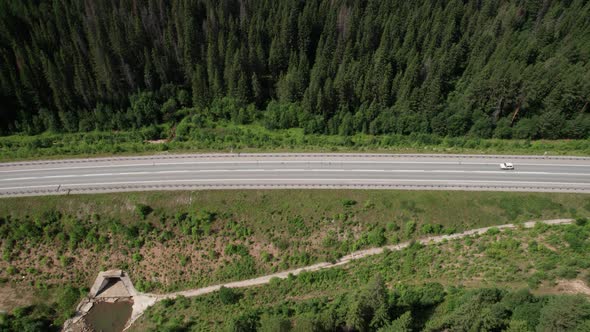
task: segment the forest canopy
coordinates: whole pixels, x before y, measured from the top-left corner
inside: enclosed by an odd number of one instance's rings
[[[350,135],[355,133],[396,134],[426,133],[441,136],[463,136],[530,139],[586,138],[590,137],[590,2],[583,0],[525,0],[511,1],[489,0],[307,0],[123,0],[119,1],[29,0],[20,1],[0,0],[0,134],[124,130],[190,119],[192,125],[203,125],[209,121],[230,121],[243,124],[258,120],[270,129],[301,127],[308,133]]]

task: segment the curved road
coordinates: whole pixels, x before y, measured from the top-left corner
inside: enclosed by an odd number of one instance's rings
[[[14,196],[152,190],[265,188],[360,188],[395,189],[485,190],[542,192],[546,191],[590,193],[590,158],[575,157],[520,156],[442,155],[338,154],[225,154],[171,155],[163,154],[154,156],[38,161],[11,163],[0,163],[0,196]],[[499,167],[499,162],[513,162],[516,169],[512,171],[502,171]]]

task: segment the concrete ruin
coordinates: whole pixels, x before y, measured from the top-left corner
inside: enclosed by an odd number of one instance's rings
[[[102,302],[110,302],[127,301],[132,303],[132,313],[126,325],[126,329],[141,315],[146,308],[154,304],[159,299],[156,295],[140,293],[135,288],[128,275],[123,270],[109,270],[100,272],[94,282],[87,297],[82,300],[78,306],[74,317],[65,322],[63,332],[74,332],[87,331],[89,328],[83,318],[90,312],[95,303]]]
[[[100,272],[89,292],[89,297],[96,298],[118,298],[131,297],[138,294],[137,293],[129,277],[121,270],[110,270],[108,271]]]

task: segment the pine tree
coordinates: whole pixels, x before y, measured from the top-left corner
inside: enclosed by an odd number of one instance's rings
[[[208,105],[210,96],[208,85],[208,81],[206,73],[201,65],[196,65],[195,70],[192,76],[192,90],[193,106],[203,108]]]

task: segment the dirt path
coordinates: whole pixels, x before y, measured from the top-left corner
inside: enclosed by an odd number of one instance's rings
[[[179,296],[194,297],[203,295],[217,291],[222,287],[233,288],[240,288],[261,285],[269,283],[271,279],[276,278],[284,279],[291,275],[297,275],[304,271],[315,271],[345,265],[352,261],[374,255],[380,254],[387,250],[396,251],[404,249],[410,245],[412,241],[408,241],[393,245],[367,249],[354,252],[343,257],[335,263],[324,262],[291,270],[276,273],[251,279],[210,286],[165,294],[140,294],[136,300],[134,297],[134,311],[127,326],[128,328],[150,306],[161,300],[168,299],[173,299]],[[474,235],[482,234],[486,233],[489,229],[494,228],[501,230],[518,228],[518,225],[512,224],[503,225],[474,229],[455,234],[449,235],[434,236],[417,240],[416,242],[426,245],[438,243],[448,240],[460,239]],[[574,223],[574,219],[554,219],[556,220],[534,221],[527,222],[522,225],[526,228],[531,228],[538,223],[543,223],[549,225],[561,225]]]

